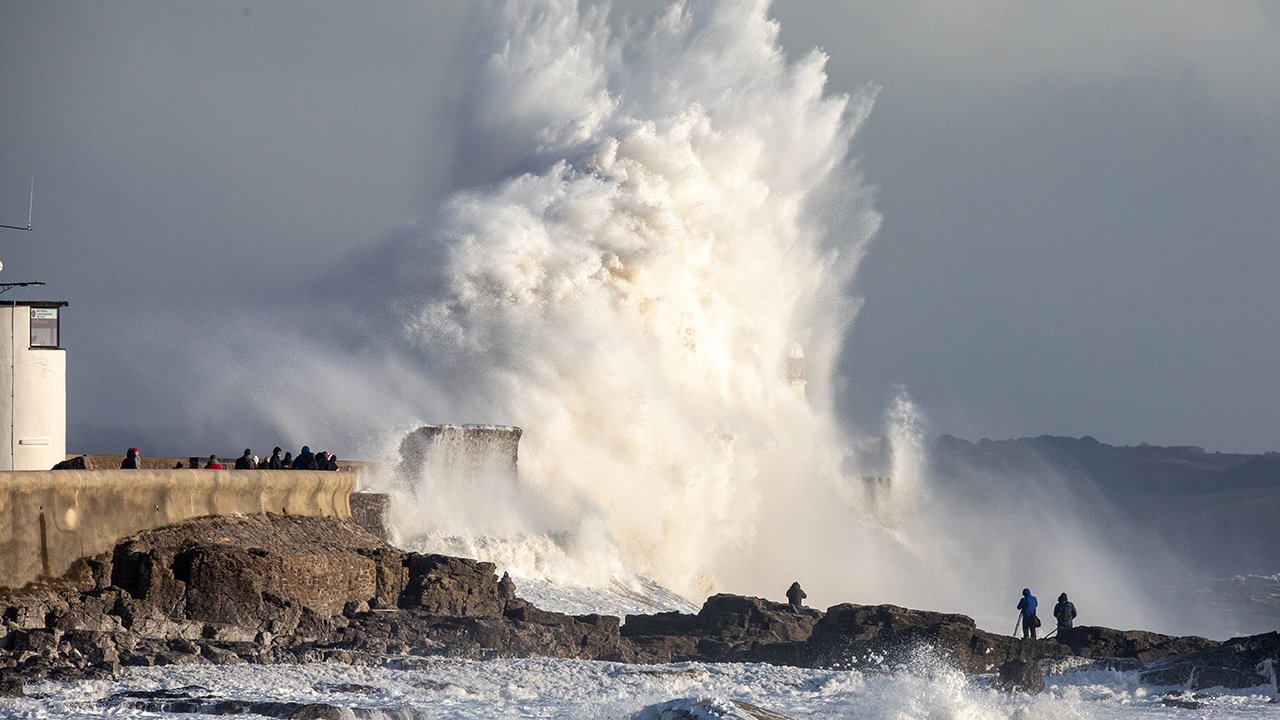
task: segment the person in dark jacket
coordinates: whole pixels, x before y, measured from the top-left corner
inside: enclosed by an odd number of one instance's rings
[[[241,470],[256,469],[256,464],[253,459],[250,448],[246,448],[243,454],[235,461],[234,469]]]
[[[516,590],[515,585],[508,572],[504,572],[503,577],[499,580],[497,588],[499,598],[505,601],[514,599]]]
[[[1033,596],[1028,588],[1024,588],[1022,592],[1022,596],[1016,608],[1020,611],[1020,617],[1024,639],[1029,638],[1036,639],[1036,629],[1040,626],[1040,621],[1036,615],[1037,599]]]
[[[1070,634],[1073,627],[1073,621],[1077,616],[1077,612],[1073,603],[1069,601],[1066,592],[1059,595],[1058,601],[1053,610],[1053,614],[1057,621],[1057,631],[1059,640],[1066,640]]]
[[[140,469],[140,457],[138,448],[134,447],[128,449],[126,456],[122,461],[120,465],[121,469]]]
[[[279,470],[285,467],[281,456],[282,452],[281,448],[277,446],[273,449],[273,453],[267,462],[267,469],[272,470]]]
[[[313,470],[318,469],[316,458],[314,454],[308,446],[303,446],[299,454],[293,460],[291,467],[295,470]]]
[[[291,452],[285,452],[282,462],[282,469],[292,469],[293,463],[293,458]]]
[[[802,589],[798,582],[792,583],[787,591],[786,596],[789,603],[793,610],[799,610],[802,606],[803,600],[807,598],[807,594]]]
[[[328,453],[325,467],[323,469],[330,471],[336,471],[340,470],[336,456],[332,453]]]

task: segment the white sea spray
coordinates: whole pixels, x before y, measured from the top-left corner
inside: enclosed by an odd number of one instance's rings
[[[603,14],[569,1],[503,5],[504,42],[488,62],[477,105],[485,110],[477,133],[510,152],[521,171],[491,186],[461,193],[450,203],[444,224],[427,239],[423,261],[444,255],[446,287],[408,302],[409,331],[437,372],[454,379],[444,405],[525,429],[520,451],[520,510],[504,528],[458,526],[478,502],[494,517],[508,517],[503,498],[436,477],[420,477],[418,492],[436,512],[399,511],[401,535],[458,539],[470,532],[533,539],[499,555],[515,570],[540,576],[557,571],[600,584],[628,571],[642,573],[694,598],[726,584],[739,589],[785,587],[797,572],[834,597],[822,578],[875,574],[876,555],[859,552],[841,569],[801,559],[815,540],[864,546],[881,531],[864,505],[847,502],[849,443],[833,412],[834,363],[858,305],[850,287],[866,244],[880,222],[847,151],[874,93],[827,94],[822,53],[791,59],[782,51],[765,2],[676,4],[650,24],[613,34]],[[802,346],[807,396],[786,381],[787,352]]]

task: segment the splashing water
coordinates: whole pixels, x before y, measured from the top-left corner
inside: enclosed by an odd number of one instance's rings
[[[648,25],[612,34],[603,13],[560,0],[511,4],[502,11],[507,39],[489,61],[478,133],[487,148],[509,148],[513,177],[454,198],[442,228],[428,243],[445,247],[447,289],[409,301],[409,333],[433,365],[457,380],[441,405],[524,428],[519,475],[529,502],[509,532],[540,534],[591,556],[618,557],[629,567],[694,596],[731,581],[738,587],[783,588],[798,565],[817,571],[816,559],[801,560],[818,540],[863,545],[850,559],[862,575],[876,562],[863,537],[878,532],[859,506],[835,501],[848,481],[839,471],[846,452],[831,406],[832,368],[858,302],[847,294],[865,245],[880,223],[847,156],[850,139],[873,103],[870,90],[853,97],[825,95],[824,55],[816,51],[794,62],[783,54],[764,2],[676,5]],[[462,531],[452,517],[400,518],[402,535]],[[788,384],[786,361],[797,342],[804,350],[808,399]],[[424,476],[421,496],[467,495],[467,490]]]
[[[392,502],[399,539],[413,548],[493,559],[519,579],[643,592],[642,575],[695,601],[718,589],[777,598],[792,581],[801,580],[812,604],[887,602],[971,613],[985,628],[1003,630],[1019,588],[1029,584],[1079,589],[1093,610],[1089,620],[1139,626],[1153,610],[1131,578],[1150,553],[1123,560],[1111,548],[1126,528],[1088,532],[1098,508],[1074,500],[1075,488],[978,478],[969,483],[926,481],[922,414],[904,390],[886,413],[885,452],[837,421],[834,368],[860,301],[850,293],[859,262],[880,221],[849,155],[850,142],[874,102],[870,88],[852,96],[826,94],[823,53],[787,58],[764,1],[678,3],[648,23],[612,32],[604,12],[567,0],[500,4],[492,53],[474,90],[476,115],[468,140],[484,183],[452,197],[434,228],[397,255],[397,276],[430,279],[397,299],[411,358],[390,363],[396,378],[415,365],[426,380],[412,385],[421,421],[505,423],[523,428],[518,480],[488,478],[466,483],[426,472],[411,480],[416,492]],[[887,460],[893,481],[870,492],[860,475],[882,474]]]

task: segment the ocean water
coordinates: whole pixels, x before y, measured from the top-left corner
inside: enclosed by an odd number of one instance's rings
[[[114,682],[38,683],[27,686],[27,698],[0,699],[0,718],[210,717],[219,701],[299,703],[329,706],[328,714],[298,716],[406,719],[429,718],[485,719],[490,718],[634,718],[638,720],[721,718],[749,718],[753,706],[790,718],[864,718],[880,720],[987,720],[1165,718],[1249,718],[1280,717],[1274,686],[1240,691],[1209,691],[1194,695],[1175,688],[1143,687],[1131,673],[1078,672],[1049,677],[1046,693],[1034,696],[999,692],[986,687],[987,677],[969,678],[922,655],[917,663],[892,672],[799,669],[758,664],[678,664],[643,666],[571,660],[527,659],[475,661],[448,659],[401,658],[397,668],[330,665],[145,668]],[[157,694],[192,700],[181,712],[157,712],[147,699]],[[248,714],[241,717],[289,717],[285,714]],[[295,705],[280,713],[297,713]]]
[[[1069,587],[1087,623],[1195,633],[1200,617],[1175,617],[1176,598],[1153,604],[1133,580],[1156,549],[1136,559],[1117,555],[1115,537],[1080,532],[1082,524],[1048,478],[1033,508],[1004,508],[934,485],[921,449],[924,415],[904,391],[878,428],[847,428],[839,422],[837,360],[862,300],[857,294],[858,265],[881,220],[849,148],[874,103],[876,88],[828,89],[823,51],[788,55],[764,1],[678,3],[652,18],[616,26],[602,10],[570,0],[529,0],[489,5],[493,51],[473,92],[477,118],[470,139],[483,182],[463,188],[401,256],[403,275],[424,283],[387,301],[402,316],[405,372],[386,380],[396,397],[413,397],[420,421],[508,423],[524,428],[518,482],[421,476],[400,492],[390,478],[367,477],[369,485],[394,490],[395,536],[404,547],[497,561],[538,605],[572,612],[690,610],[697,599],[719,590],[778,598],[791,581],[801,579],[814,605],[884,602],[974,615],[985,628],[1007,631],[1021,586]],[[197,666],[136,669],[119,681],[29,684],[26,698],[0,698],[0,718],[203,717],[223,701],[327,704],[354,718],[743,718],[753,706],[793,718],[982,719],[1183,717],[1280,718],[1275,686],[1190,697],[1175,688],[1143,687],[1134,674],[1085,670],[1054,675],[1041,696],[1000,693],[939,663],[923,648],[916,663],[886,671],[808,670],[753,664],[626,665],[572,660],[385,658],[386,666]],[[154,704],[157,693],[190,700],[183,713]],[[352,381],[363,393],[380,380],[362,366]],[[1045,557],[1089,558],[1064,574]],[[861,475],[892,475],[888,488],[867,487]],[[401,428],[386,428],[386,447],[398,447]]]

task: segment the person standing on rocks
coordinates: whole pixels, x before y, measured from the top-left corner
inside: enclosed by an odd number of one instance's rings
[[[807,598],[807,594],[802,589],[797,581],[792,583],[786,593],[787,599],[792,609],[797,611],[803,606],[803,600]]]
[[[1036,639],[1036,630],[1041,623],[1036,614],[1037,600],[1028,588],[1023,588],[1022,596],[1016,608],[1020,611],[1020,620],[1022,627],[1023,638]]]
[[[120,465],[121,469],[140,469],[140,457],[138,448],[134,447],[128,449],[126,456],[122,461]]]
[[[1058,597],[1058,603],[1054,606],[1053,614],[1057,621],[1057,632],[1059,641],[1065,641],[1070,634],[1073,627],[1073,621],[1077,616],[1077,612],[1073,603],[1068,600],[1068,595],[1064,592]]]
[[[515,585],[508,572],[504,572],[502,578],[498,581],[497,590],[499,598],[505,601],[510,600],[515,598]]]

